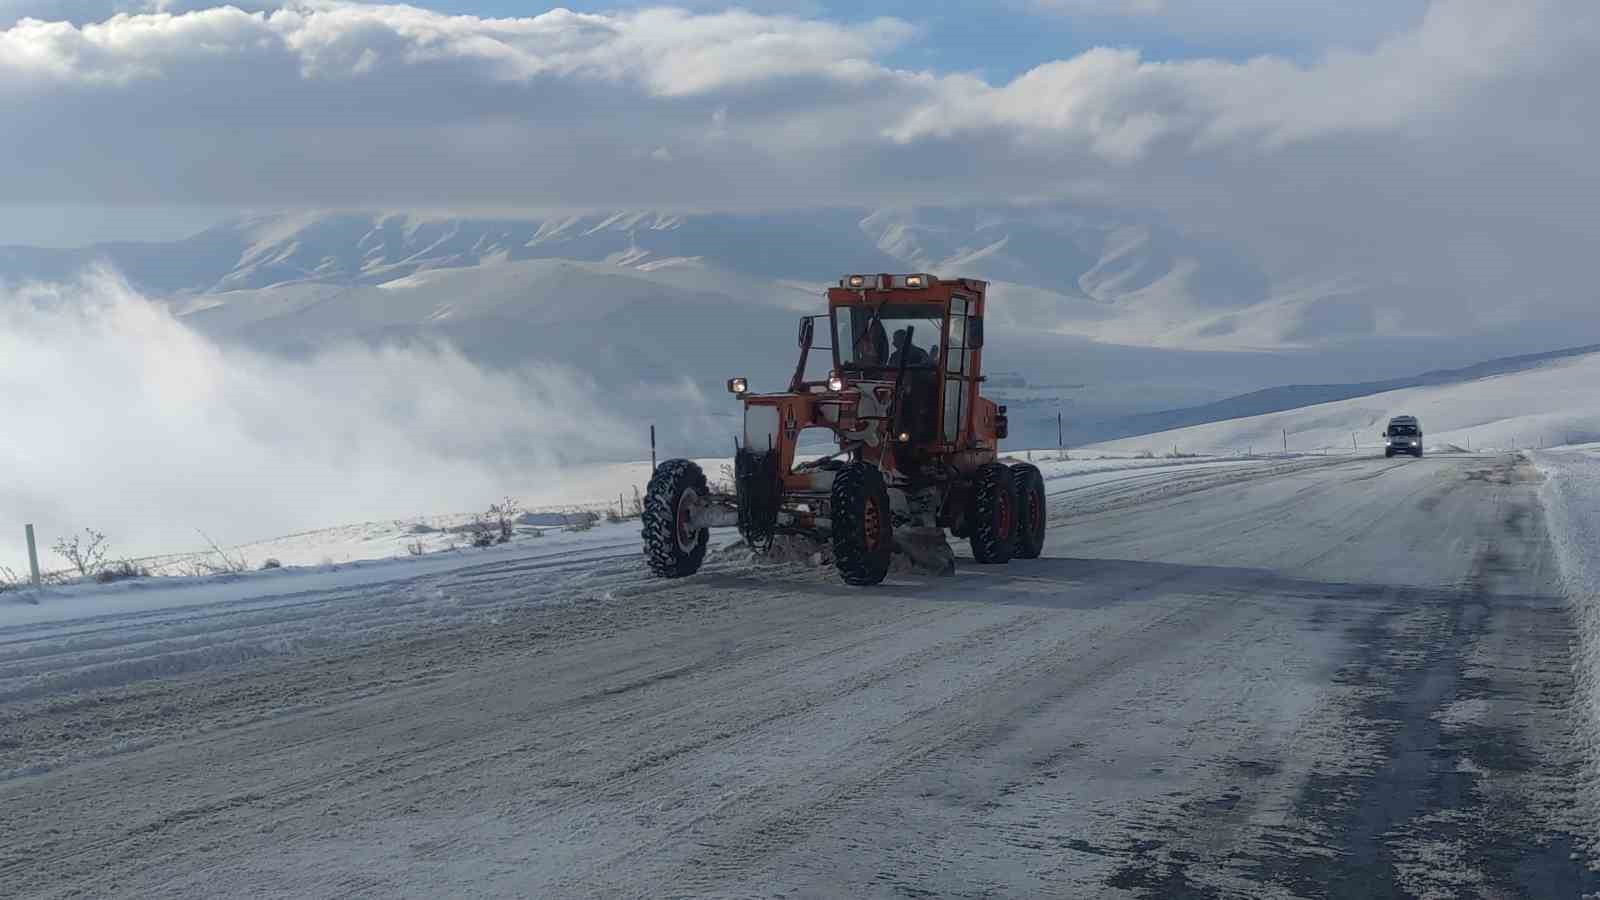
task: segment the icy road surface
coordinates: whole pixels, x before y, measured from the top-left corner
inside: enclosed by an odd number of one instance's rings
[[[135,608],[52,622],[46,607],[0,623],[0,896],[448,896],[1577,897],[1600,887],[1585,863],[1590,817],[1576,806],[1581,767],[1574,724],[1573,623],[1559,591],[1533,467],[1515,457],[1430,456],[1421,460],[1319,459],[1176,467],[1051,480],[1053,530],[1043,559],[992,568],[965,563],[951,580],[898,574],[878,590],[855,590],[801,564],[762,567],[723,552],[696,578],[666,583],[645,578],[634,534],[600,528],[582,548],[530,545],[493,555],[393,566],[387,580],[263,579],[254,597],[140,596]]]

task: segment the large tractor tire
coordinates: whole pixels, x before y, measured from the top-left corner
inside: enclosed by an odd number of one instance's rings
[[[692,513],[703,504],[709,492],[706,478],[701,468],[692,460],[674,459],[661,463],[649,483],[641,518],[645,558],[650,569],[656,576],[674,578],[692,575],[700,568],[707,551],[709,528],[692,529],[691,522]]]
[[[1010,466],[1018,496],[1015,558],[1026,559],[1035,559],[1039,557],[1044,546],[1047,517],[1047,508],[1043,476],[1032,464],[1020,463]]]
[[[969,534],[969,540],[975,560],[982,564],[1003,564],[1009,562],[1017,550],[1018,494],[1012,470],[1000,463],[991,463],[980,467],[977,473]]]
[[[843,580],[849,585],[870,586],[882,582],[889,570],[894,540],[889,498],[881,473],[872,465],[853,462],[836,472],[831,495],[831,539],[835,564]]]

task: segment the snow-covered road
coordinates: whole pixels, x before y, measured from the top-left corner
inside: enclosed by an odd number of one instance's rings
[[[1574,721],[1573,624],[1559,585],[1532,466],[1513,456],[1430,456],[1420,460],[1310,459],[1183,465],[1051,479],[1053,529],[1043,559],[993,569],[966,562],[950,580],[897,573],[880,589],[856,590],[801,564],[756,568],[736,552],[719,553],[699,576],[674,583],[645,578],[635,535],[601,528],[572,546],[529,545],[456,560],[393,563],[383,578],[326,575],[265,579],[247,598],[173,594],[70,619],[32,610],[0,620],[0,896],[950,896],[1183,897],[1579,896],[1600,886],[1585,862],[1593,811],[1577,806],[1582,766]]]

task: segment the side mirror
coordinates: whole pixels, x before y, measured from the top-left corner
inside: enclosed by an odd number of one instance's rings
[[[803,350],[809,349],[812,345],[814,337],[814,327],[815,323],[813,317],[802,317],[800,321],[798,337],[798,346]]]
[[[967,347],[973,349],[982,349],[984,341],[983,320],[979,318],[970,318],[966,326],[966,337]]]

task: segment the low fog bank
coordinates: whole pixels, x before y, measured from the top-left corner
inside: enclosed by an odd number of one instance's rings
[[[58,537],[90,526],[107,534],[118,557],[201,547],[200,530],[224,545],[340,523],[482,508],[506,493],[533,494],[561,478],[561,466],[583,461],[642,458],[648,454],[648,424],[620,410],[672,410],[662,442],[712,427],[699,423],[708,401],[690,385],[642,387],[620,398],[571,368],[536,364],[488,372],[446,345],[387,347],[341,345],[296,360],[218,344],[184,325],[162,306],[139,295],[114,273],[98,269],[71,283],[0,286],[0,390],[5,435],[0,441],[0,564],[21,572],[26,564],[22,525],[35,523],[43,568],[61,566],[47,548]]]

